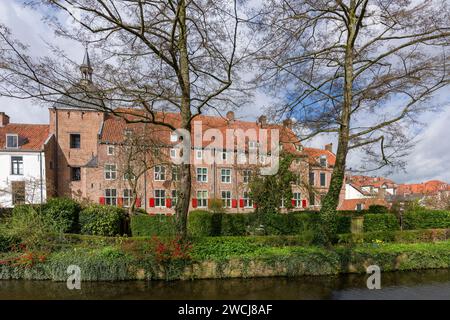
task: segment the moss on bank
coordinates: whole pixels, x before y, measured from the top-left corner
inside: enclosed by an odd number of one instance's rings
[[[104,245],[97,248],[71,247],[52,253],[43,261],[37,261],[31,265],[0,264],[0,279],[47,279],[64,282],[68,276],[66,272],[68,266],[72,264],[80,266],[82,273],[82,279],[86,281],[150,279],[191,279],[247,277],[325,275],[344,273],[364,273],[369,265],[376,264],[384,271],[409,270],[437,268],[450,268],[450,241],[431,243],[393,244],[371,244],[352,246],[338,246],[331,250],[319,247],[283,246],[283,241],[275,243],[280,245],[268,245],[266,240],[256,238],[246,238],[245,242],[239,238],[228,237],[228,238],[203,239],[193,246],[190,260],[177,260],[163,266],[150,255],[137,255],[119,245]],[[294,240],[285,240],[290,243]]]

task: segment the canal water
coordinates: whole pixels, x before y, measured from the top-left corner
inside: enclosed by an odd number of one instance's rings
[[[81,290],[67,290],[66,283],[47,281],[6,280],[0,280],[0,299],[184,299],[235,299],[239,300],[252,299],[287,299],[291,300],[314,299],[443,299],[450,300],[450,269],[410,272],[403,272],[381,273],[381,290],[369,290],[366,285],[367,275],[351,275],[285,278],[232,279],[218,280],[176,281],[171,282],[157,281],[96,282],[81,282]]]

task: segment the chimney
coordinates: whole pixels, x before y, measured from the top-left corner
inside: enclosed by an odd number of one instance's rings
[[[289,118],[284,120],[283,121],[283,126],[284,126],[291,129],[292,128],[292,124],[293,124],[291,119]]]
[[[332,148],[333,146],[333,144],[331,143],[327,144],[324,146],[324,149],[328,151],[333,152]]]
[[[8,114],[7,116],[4,112],[0,112],[0,127],[3,127],[7,125],[8,123],[9,125],[9,119],[10,121]]]
[[[229,122],[233,122],[235,119],[235,115],[233,111],[229,111],[226,113],[226,117],[228,121]]]
[[[266,125],[267,125],[267,117],[265,115],[261,115],[258,119],[258,124],[262,127]]]

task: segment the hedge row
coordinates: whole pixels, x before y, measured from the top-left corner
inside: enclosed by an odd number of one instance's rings
[[[395,215],[391,214],[364,214],[363,230],[364,232],[385,231],[394,231],[399,229],[399,223]]]
[[[298,235],[316,231],[320,225],[319,216],[316,212],[312,213],[298,213],[276,214],[259,215],[255,214],[226,214],[212,213],[202,210],[197,210],[189,213],[188,222],[188,233],[194,237],[223,236],[264,235]],[[168,236],[175,234],[175,225],[173,216],[155,215],[138,215],[131,218],[131,232],[133,236]],[[350,233],[351,217],[341,215],[338,219],[338,233]]]
[[[406,212],[403,216],[403,223],[404,229],[411,230],[419,229],[442,228],[450,228],[450,211],[438,210],[431,210],[421,209],[416,211],[410,211]]]
[[[374,243],[379,242],[413,243],[426,242],[432,242],[450,240],[450,229],[428,229],[424,230],[417,230],[395,231],[370,232],[364,233],[342,234],[338,236],[338,242],[344,244]]]
[[[30,208],[37,212],[50,218],[57,225],[61,227],[61,231],[65,233],[79,233],[91,235],[114,236],[120,234],[126,233],[124,226],[125,213],[123,209],[116,207],[108,206],[92,205],[82,208],[80,204],[71,199],[65,198],[51,198],[43,206],[33,205],[19,205],[15,206],[12,212],[12,217],[16,216],[25,215],[30,212]]]

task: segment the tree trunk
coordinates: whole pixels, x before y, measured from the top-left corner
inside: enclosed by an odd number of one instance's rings
[[[336,154],[336,159],[330,183],[329,190],[322,202],[322,206],[320,211],[321,225],[321,233],[318,240],[325,245],[329,245],[335,240],[337,233],[337,208],[339,204],[339,199],[345,177],[346,161],[349,146],[350,124],[350,118],[352,102],[353,66],[353,53],[354,39],[356,35],[356,21],[354,5],[352,1],[352,6],[349,11],[348,38],[347,37],[344,67],[344,97],[340,120],[341,121],[338,138],[338,146]]]
[[[190,88],[189,65],[189,61],[187,47],[186,13],[186,5],[184,0],[181,0],[179,4],[179,21],[180,35],[178,47],[180,53],[179,64],[180,69],[178,77],[181,89],[182,96],[181,103],[181,127],[190,132],[191,130],[190,122],[191,118],[190,101]],[[190,149],[183,152],[189,152],[189,162],[181,165],[180,176],[180,186],[178,192],[178,201],[176,207],[176,219],[177,231],[182,240],[186,239],[187,235],[187,220],[191,191],[191,176],[190,153]]]

